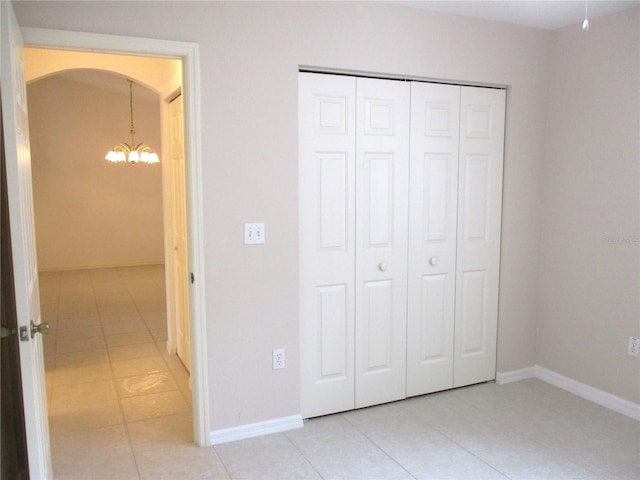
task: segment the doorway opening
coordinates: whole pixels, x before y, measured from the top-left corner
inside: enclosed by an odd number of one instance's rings
[[[76,427],[139,421],[154,417],[175,415],[190,429],[192,421],[190,379],[188,271],[182,111],[176,111],[175,91],[182,91],[180,60],[129,57],[25,48],[25,60],[31,117],[31,141],[36,230],[39,255],[41,302],[45,321],[50,321],[52,334],[44,340],[52,440],[72,422]],[[127,137],[129,99],[135,106],[136,139],[151,145],[161,156],[161,164],[112,164],[103,159],[107,150]],[[128,65],[135,62],[142,74],[128,75]],[[136,82],[133,98],[128,99],[128,78]],[[111,412],[107,419],[87,412],[92,409]],[[157,409],[142,407],[151,401]],[[54,71],[43,74],[43,65]]]
[[[188,228],[188,249],[190,333],[191,343],[191,377],[193,400],[193,439],[197,446],[206,446],[211,444],[209,429],[209,403],[206,320],[203,227],[201,169],[200,120],[199,47],[194,43],[74,32],[70,31],[45,30],[34,28],[22,28],[21,32],[26,47],[44,49],[62,49],[66,51],[127,55],[135,56],[139,60],[146,58],[169,58],[181,60],[182,66],[182,96],[184,100],[184,132],[186,204],[186,220]]]

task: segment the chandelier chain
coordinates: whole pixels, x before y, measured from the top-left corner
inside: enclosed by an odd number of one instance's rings
[[[106,155],[105,159],[115,163],[123,162],[136,163],[159,163],[158,155],[149,147],[141,143],[136,145],[134,137],[135,131],[133,105],[133,80],[127,79],[129,83],[129,96],[130,118],[130,144],[122,143],[116,146]]]

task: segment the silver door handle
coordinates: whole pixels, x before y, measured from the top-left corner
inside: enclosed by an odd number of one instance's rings
[[[381,262],[378,266],[378,269],[383,272],[386,271],[387,267],[387,264],[385,262]]]
[[[50,328],[48,323],[44,322],[40,323],[39,325],[35,325],[33,321],[31,321],[31,338],[33,338],[34,337],[36,333],[47,334],[49,334]]]

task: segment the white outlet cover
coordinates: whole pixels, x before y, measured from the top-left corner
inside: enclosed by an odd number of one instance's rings
[[[281,348],[279,349],[274,349],[272,353],[272,366],[273,370],[285,368],[285,349]]]
[[[629,338],[628,351],[627,353],[632,356],[638,357],[640,352],[640,338],[631,336]]]

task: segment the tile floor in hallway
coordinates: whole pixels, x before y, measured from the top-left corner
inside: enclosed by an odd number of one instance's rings
[[[302,429],[205,448],[192,447],[190,394],[187,375],[179,361],[165,353],[163,272],[161,266],[41,274],[41,293],[44,319],[51,323],[52,331],[45,344],[54,475],[56,479],[324,479],[640,479],[640,426],[638,422],[534,379],[500,386],[490,383],[414,398],[385,405],[309,420]]]

